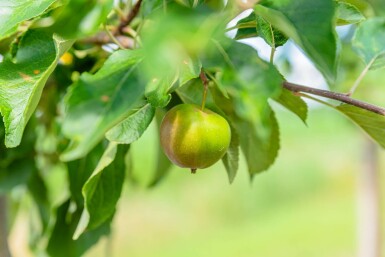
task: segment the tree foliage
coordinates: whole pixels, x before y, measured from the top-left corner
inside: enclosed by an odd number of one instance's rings
[[[273,62],[275,49],[293,41],[312,62],[324,77],[331,89],[336,90],[337,69],[345,64],[340,61],[341,49],[350,48],[356,53],[356,61],[362,60],[366,67],[356,84],[369,70],[383,67],[385,52],[385,18],[375,14],[374,8],[359,1],[345,0],[279,0],[273,1],[265,0],[249,6],[249,14],[230,27],[229,23],[245,9],[241,1],[203,0],[144,0],[130,1],[30,0],[0,1],[0,110],[2,118],[0,122],[0,134],[5,143],[0,145],[0,194],[6,194],[18,187],[24,187],[38,208],[40,219],[38,235],[31,245],[35,252],[47,252],[50,256],[80,256],[103,236],[108,235],[125,178],[130,176],[130,144],[140,138],[152,121],[159,123],[165,112],[180,102],[201,104],[203,89],[201,78],[207,76],[209,89],[206,106],[225,117],[231,125],[232,139],[228,151],[222,160],[231,183],[237,174],[240,152],[245,156],[250,178],[268,169],[276,160],[280,146],[278,122],[271,104],[273,99],[306,123],[308,113],[306,104],[301,97],[313,95],[321,102],[343,113],[370,135],[380,146],[385,147],[385,112],[383,108],[364,103],[359,104],[348,96],[341,100],[339,95],[329,91],[322,94],[338,102],[326,102],[317,98],[320,92],[309,89],[305,92],[299,88],[285,87],[285,78]],[[69,194],[57,206],[49,195],[47,173],[56,167],[61,167],[66,173],[66,180],[61,182]],[[158,148],[157,163],[149,186],[155,186],[166,176],[172,164]],[[242,43],[240,39],[261,37],[271,48],[271,62],[261,59],[254,48]],[[337,35],[336,26],[349,25],[354,35],[343,42]],[[236,31],[234,38],[229,35],[229,31]]]

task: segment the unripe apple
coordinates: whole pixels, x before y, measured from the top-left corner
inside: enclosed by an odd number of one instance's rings
[[[222,158],[226,152],[229,146],[231,137],[231,131],[228,122],[221,116],[207,109],[202,110],[199,106],[191,104],[180,104],[168,111],[163,119],[160,129],[160,140],[162,148],[169,159],[175,164],[181,167],[190,168],[193,173],[198,169],[206,168],[212,165]]]

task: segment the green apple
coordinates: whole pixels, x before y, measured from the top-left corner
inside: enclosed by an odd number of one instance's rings
[[[231,138],[231,132],[230,127],[225,118],[210,110],[206,109],[202,110],[199,106],[191,104],[182,104],[174,107],[166,113],[161,124],[160,131],[160,139],[162,148],[169,159],[175,164],[181,167],[190,168],[193,173],[198,169],[206,168],[212,165],[222,158],[226,152],[229,146]]]

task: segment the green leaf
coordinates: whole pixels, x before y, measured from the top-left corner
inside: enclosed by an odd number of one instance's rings
[[[150,124],[155,114],[155,110],[150,104],[146,104],[120,123],[111,129],[106,133],[106,138],[111,141],[121,144],[130,144],[140,138],[141,136]]]
[[[32,173],[28,182],[28,190],[32,197],[38,209],[40,217],[42,227],[41,234],[40,236],[44,235],[43,234],[46,230],[49,224],[49,220],[50,216],[51,208],[49,201],[48,195],[48,191],[45,183],[42,177],[34,166],[30,165],[34,169]]]
[[[182,62],[179,69],[179,86],[182,86],[192,79],[199,77],[201,70],[202,66],[201,62],[197,59],[193,59],[189,57],[186,57]]]
[[[149,185],[149,187],[153,187],[157,185],[167,174],[172,166],[172,164],[165,154],[164,155],[163,150],[160,145],[160,140],[158,140],[157,157],[157,162],[152,180]],[[157,109],[155,116],[156,118],[158,130],[159,130],[161,123],[162,120],[166,112],[164,109]]]
[[[335,80],[336,68],[336,38],[334,30],[334,2],[331,0],[316,1],[300,0],[288,0],[266,1],[266,0],[255,6],[255,12],[282,32],[287,36],[293,39],[296,44],[303,49],[303,50],[314,63],[315,65],[325,77],[330,84]]]
[[[31,175],[34,171],[36,169],[34,160],[30,158],[25,158],[22,160],[17,160],[13,162],[6,168],[0,168],[0,194],[6,193],[15,187],[19,185],[26,184],[29,179],[30,179]],[[3,158],[3,156],[0,157]]]
[[[240,143],[239,141],[239,137],[235,130],[231,127],[231,140],[229,148],[226,153],[222,160],[228,175],[229,181],[231,184],[234,180],[238,170],[239,156],[239,147]]]
[[[265,127],[269,128],[269,136],[267,137],[261,133],[259,129],[248,121],[236,121],[234,125],[240,137],[240,145],[246,159],[250,175],[252,176],[261,172],[268,169],[274,162],[278,154],[279,146],[280,148],[279,139],[279,130],[278,123],[275,116],[274,112],[270,109],[270,120],[266,122]]]
[[[148,102],[155,108],[161,108],[166,106],[170,101],[171,100],[171,96],[170,92],[173,86],[177,79],[177,75],[175,74],[169,74],[171,75],[166,75],[159,77],[152,78],[146,86],[146,90],[145,95],[146,97]]]
[[[236,106],[234,102],[238,100],[231,97],[228,99],[223,96],[218,89],[214,88],[211,92],[212,92],[215,103],[223,110],[230,121],[231,126],[235,128],[237,136],[239,134],[240,147],[246,159],[251,179],[255,175],[269,168],[274,162],[278,154],[279,146],[279,128],[274,113],[269,106],[266,113],[267,117],[262,120],[263,131],[259,127],[248,120],[238,116],[235,110]],[[229,174],[231,179],[234,173],[230,172]]]
[[[87,229],[94,229],[96,228],[108,220],[111,219],[115,212],[116,204],[121,194],[125,173],[125,155],[129,147],[128,145],[119,145],[111,141],[108,146],[91,176],[85,184],[82,191],[85,202],[85,208],[74,235],[75,240]]]
[[[368,111],[361,108],[346,104],[339,105],[335,108],[340,111],[347,116],[352,120],[366,132],[370,135],[369,136],[385,149],[385,116]]]
[[[226,49],[231,65],[223,72],[222,83],[234,100],[235,107],[235,111],[238,117],[248,121],[256,126],[260,128],[262,135],[264,132],[264,119],[268,119],[269,107],[267,100],[280,94],[282,87],[283,78],[279,73],[274,66],[260,59],[256,51],[252,47],[239,43],[235,43]],[[270,134],[266,131],[266,135]]]
[[[261,16],[257,16],[253,11],[249,16],[245,18],[238,21],[237,25],[238,29],[236,34],[235,39],[238,39],[254,37],[260,37],[264,39],[266,43],[275,48],[281,46],[287,42],[288,38],[263,18]]]
[[[257,16],[257,31],[258,35],[264,39],[266,43],[272,47],[276,48],[283,45],[287,42],[288,38],[280,31],[274,27],[268,22],[263,18],[259,16]]]
[[[290,91],[286,89],[283,89],[280,95],[276,97],[272,98],[276,101],[295,114],[306,124],[307,115],[308,111],[307,104],[299,97],[295,95]]]
[[[194,60],[186,55],[180,63],[174,71],[171,71],[164,74],[151,79],[146,88],[146,92],[145,94],[149,103],[155,107],[164,107],[170,102],[171,98],[170,93],[174,90],[185,84],[189,81],[193,79],[198,77],[200,73],[202,65],[199,60]],[[178,82],[175,86],[175,84],[178,80]]]
[[[0,20],[3,22],[0,22],[0,40],[11,35],[17,31],[18,25],[24,21],[28,20],[40,15],[45,12],[50,5],[57,0],[13,0],[11,1],[0,1],[0,10],[1,8],[0,16]]]
[[[362,58],[366,65],[369,65],[371,69],[376,69],[385,66],[385,27],[385,18],[373,18],[365,21],[361,23],[357,29],[352,41],[353,50]]]
[[[256,37],[258,36],[257,30],[256,28],[257,24],[256,20],[256,16],[255,12],[251,12],[250,15],[244,18],[239,20],[236,25],[237,29],[237,33],[236,34],[235,39],[240,39]]]
[[[344,25],[353,24],[361,22],[365,20],[365,16],[361,13],[357,7],[349,3],[344,2],[340,1],[337,1],[336,15],[337,21],[337,25]]]
[[[98,30],[100,25],[105,22],[109,13],[112,9],[113,5],[113,0],[87,0],[86,4],[84,0],[70,0],[64,5],[58,10],[55,24],[53,25],[52,30],[59,34],[63,37],[72,39],[86,37],[93,34]]]
[[[69,185],[71,196],[71,200],[73,200],[79,208],[84,208],[84,198],[82,194],[82,188],[93,172],[103,154],[105,149],[103,141],[102,143],[98,144],[94,149],[83,158],[67,163],[68,176],[69,180]]]
[[[72,85],[66,97],[66,104],[67,110],[65,118],[63,122],[63,132],[65,136],[71,139],[71,143],[60,157],[64,161],[68,161],[83,157],[99,142],[103,139],[106,132],[117,124],[125,119],[132,113],[131,109],[135,108],[144,93],[144,86],[138,78],[136,73],[138,64],[141,60],[141,52],[133,50],[123,50],[115,52],[111,55],[100,70],[96,74],[83,73],[77,82]]]
[[[30,30],[22,37],[15,59],[6,58],[0,65],[0,111],[4,119],[5,129],[6,134],[5,143],[7,147],[15,147],[19,145],[26,125],[31,116],[35,110],[38,103],[45,84],[49,76],[55,68],[60,56],[71,47],[73,41],[66,41],[56,35],[49,34],[41,30]]]
[[[110,234],[110,219],[96,229],[92,230],[88,230],[80,236],[77,240],[73,240],[72,237],[82,212],[81,208],[76,209],[76,211],[70,210],[71,201],[67,200],[60,206],[56,209],[56,221],[47,246],[47,251],[50,256],[61,257],[78,257],[83,256],[83,253],[98,241],[101,237]]]

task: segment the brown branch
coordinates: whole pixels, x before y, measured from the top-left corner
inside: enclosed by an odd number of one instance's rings
[[[345,94],[319,89],[303,86],[288,82],[284,81],[286,82],[283,82],[283,87],[293,92],[303,92],[335,100],[361,108],[381,115],[385,116],[385,108],[384,108],[377,106],[358,100],[352,98]]]
[[[81,43],[99,45],[99,46],[104,45],[110,43],[114,43],[111,39],[107,34],[106,32],[100,32],[100,33],[92,37],[81,39],[83,40],[80,40]],[[131,38],[124,36],[118,35],[114,37],[116,38],[116,40],[125,48],[131,49],[134,48],[134,40]]]
[[[117,32],[121,34],[123,34],[124,30],[123,32],[124,27],[128,26],[137,15],[139,12],[141,6],[142,0],[138,0],[129,13],[126,19],[122,19],[117,29]]]

